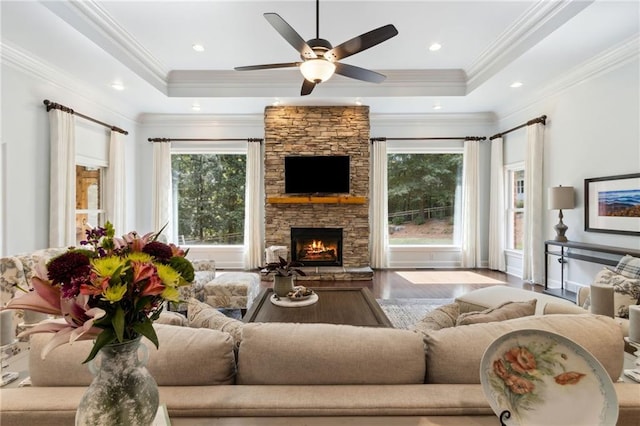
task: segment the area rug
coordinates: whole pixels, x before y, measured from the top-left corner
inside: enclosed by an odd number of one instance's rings
[[[413,284],[499,284],[506,284],[505,282],[498,280],[470,271],[452,271],[448,270],[442,271],[430,271],[397,271],[395,273]]]
[[[404,329],[409,329],[421,319],[423,318],[426,313],[440,306],[452,303],[454,299],[434,299],[418,298],[414,299],[404,298],[399,298],[395,299],[378,299],[377,301],[395,328]]]

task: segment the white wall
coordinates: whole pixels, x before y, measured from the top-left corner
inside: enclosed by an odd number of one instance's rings
[[[3,153],[1,172],[4,183],[2,197],[4,205],[0,250],[0,255],[22,253],[48,247],[49,229],[49,120],[43,100],[47,99],[67,106],[83,114],[129,131],[126,141],[127,180],[132,183],[135,179],[135,127],[134,122],[86,98],[82,94],[45,80],[27,70],[2,63],[2,93],[1,130]],[[134,185],[127,185],[127,222],[131,227],[136,225],[132,212],[136,211],[136,195]],[[104,100],[108,106],[109,98],[97,97],[99,101]]]
[[[618,247],[640,249],[640,238],[636,236],[584,232],[584,179],[640,172],[640,71],[637,56],[635,60],[602,74],[587,79],[553,96],[540,101],[521,111],[499,120],[499,130],[508,129],[544,114],[548,116],[545,128],[544,165],[544,186],[545,190],[543,218],[544,240],[555,238],[553,227],[558,221],[558,211],[547,210],[546,188],[561,185],[574,187],[576,192],[576,209],[563,211],[565,224],[569,227],[566,236],[572,241],[614,246]],[[565,279],[570,289],[576,284],[588,284],[600,266],[570,259],[565,268]],[[505,136],[505,163],[523,161],[526,141],[526,129],[521,129]],[[550,276],[552,286],[559,286],[559,264],[552,258],[549,264],[551,271]]]

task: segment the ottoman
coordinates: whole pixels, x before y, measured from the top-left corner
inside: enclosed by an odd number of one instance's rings
[[[480,311],[498,306],[504,303],[512,301],[528,301],[532,299],[537,299],[536,310],[535,315],[541,315],[547,303],[560,304],[564,304],[575,307],[576,304],[565,299],[549,295],[518,288],[497,285],[472,291],[456,298],[455,300],[460,307],[460,312]]]
[[[215,308],[224,309],[240,309],[243,311],[249,309],[260,289],[260,277],[258,273],[242,272],[225,272],[219,274],[204,286],[204,302]]]

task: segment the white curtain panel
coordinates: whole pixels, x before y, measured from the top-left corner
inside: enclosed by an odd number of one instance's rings
[[[542,215],[543,201],[543,159],[544,137],[544,126],[541,122],[527,126],[527,151],[525,161],[525,190],[523,256],[523,280],[535,283],[542,283],[544,274],[544,260]]]
[[[488,265],[490,269],[502,271],[506,271],[505,258],[505,195],[503,161],[503,137],[491,140],[490,201],[489,228],[489,242]]]
[[[372,145],[372,173],[370,181],[370,216],[371,236],[370,245],[371,267],[380,269],[388,267],[388,248],[389,244],[388,225],[388,218],[387,189],[388,184],[387,171],[387,141],[374,141]]]
[[[49,247],[64,247],[76,245],[75,209],[76,203],[76,177],[75,168],[76,164],[75,153],[75,116],[57,109],[51,109],[49,113],[50,131],[50,142],[51,146],[50,153],[50,212]]]
[[[114,226],[116,235],[123,235],[128,231],[126,227],[125,200],[125,173],[124,136],[121,132],[111,131],[109,147],[109,163],[106,172],[106,197],[105,204],[107,220]]]
[[[244,247],[243,260],[245,269],[254,269],[260,267],[262,263],[264,218],[264,200],[262,188],[263,165],[263,160],[262,143],[256,142],[248,142],[245,194],[245,212],[244,235]]]
[[[155,142],[153,145],[153,177],[152,200],[152,223],[154,227],[154,231],[158,231],[164,227],[163,235],[166,236],[168,242],[178,243],[176,235],[173,230],[172,199],[171,157],[171,147],[170,143],[162,142]]]
[[[475,268],[480,266],[479,227],[479,201],[478,197],[479,191],[479,142],[475,141],[466,141],[464,145],[463,164],[463,196],[462,203],[463,207],[462,224],[462,249],[461,266],[467,268]]]

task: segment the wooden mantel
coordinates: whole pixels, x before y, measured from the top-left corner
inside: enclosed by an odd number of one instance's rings
[[[285,197],[268,197],[267,202],[271,204],[365,204],[368,198],[361,196],[287,196]]]

